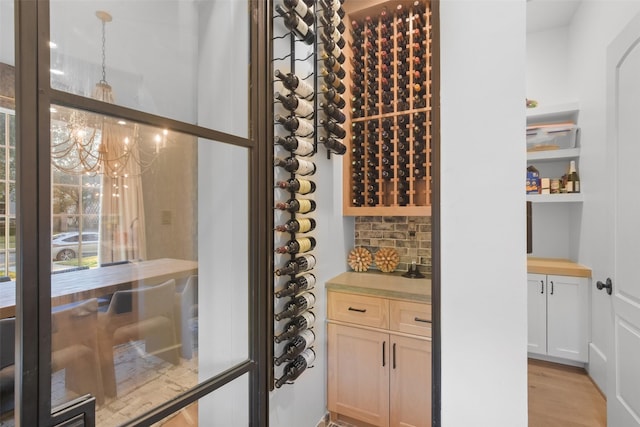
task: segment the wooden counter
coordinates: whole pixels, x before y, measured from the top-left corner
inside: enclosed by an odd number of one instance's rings
[[[425,278],[417,279],[413,279],[402,277],[401,274],[345,272],[327,281],[325,286],[327,290],[338,292],[345,292],[376,296],[393,299],[406,300],[431,304],[431,280]]]
[[[527,273],[548,274],[579,277],[591,278],[591,269],[587,267],[569,260],[563,259],[545,258],[527,257]]]

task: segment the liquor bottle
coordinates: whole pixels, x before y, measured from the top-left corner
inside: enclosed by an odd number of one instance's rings
[[[285,366],[282,377],[281,377],[275,381],[275,388],[279,388],[288,382],[293,381],[301,375],[315,360],[315,352],[311,349],[305,349],[300,355],[296,357],[296,359]]]
[[[275,69],[275,76],[280,79],[284,87],[289,90],[294,92],[301,97],[308,100],[312,100],[314,96],[314,91],[313,86],[302,80],[292,73],[283,74],[279,69]]]
[[[330,72],[324,75],[324,79],[325,83],[326,83],[335,89],[340,94],[344,93],[346,89],[345,85],[342,82],[337,76],[334,72]]]
[[[275,204],[275,209],[298,213],[306,213],[314,211],[316,208],[316,203],[314,200],[306,199],[298,199],[292,198],[285,202],[279,202]]]
[[[289,254],[304,253],[309,251],[315,248],[316,242],[315,238],[311,237],[294,239],[289,241],[283,246],[276,248],[275,252],[281,254]]]
[[[575,160],[570,161],[569,171],[567,176],[566,191],[568,193],[580,193],[580,181],[579,176],[577,172]]]
[[[315,229],[316,223],[315,219],[311,218],[301,218],[299,219],[292,219],[281,225],[277,225],[275,228],[276,231],[294,233],[305,233],[311,231]]]
[[[315,38],[315,34],[313,30],[299,17],[294,13],[288,12],[281,8],[280,5],[276,5],[275,8],[278,13],[284,18],[284,24],[289,30],[293,32],[304,42],[309,45],[313,44]]]
[[[296,316],[307,309],[312,307],[315,303],[315,297],[313,293],[309,292],[306,292],[293,298],[292,298],[282,311],[274,315],[276,322],[286,318],[290,318]]]
[[[313,25],[315,21],[315,17],[313,12],[303,1],[299,0],[283,0],[283,4],[289,9],[295,12],[307,25]]]
[[[327,132],[331,133],[340,139],[343,139],[346,135],[346,131],[340,125],[336,123],[331,121],[327,121],[323,119],[320,119],[320,124],[324,127]]]
[[[275,116],[275,120],[283,126],[287,130],[294,133],[298,136],[306,137],[310,137],[314,135],[315,131],[314,125],[308,120],[300,118],[294,116],[284,117],[277,114]]]
[[[310,270],[315,267],[316,263],[316,257],[310,254],[306,254],[308,255],[301,256],[287,262],[284,267],[275,270],[276,276],[290,275],[294,275],[300,272],[304,272]]]
[[[329,137],[330,138],[320,137],[319,141],[324,144],[327,149],[336,154],[341,155],[345,154],[347,149],[345,145],[341,142],[335,138]]]
[[[287,150],[291,152],[296,155],[305,157],[310,156],[314,154],[314,145],[312,141],[301,137],[297,137],[290,135],[283,137],[275,136],[274,140],[275,144],[280,145]]]
[[[309,175],[313,175],[316,170],[316,165],[312,162],[304,159],[298,158],[294,156],[285,159],[279,158],[274,158],[274,166],[278,166],[281,167],[287,171],[293,173],[303,176]]]
[[[326,103],[321,102],[319,106],[323,109],[327,116],[333,119],[337,122],[341,124],[346,121],[346,117],[344,113],[335,105],[331,103]]]
[[[276,91],[274,94],[274,98],[280,101],[285,108],[295,114],[301,117],[308,118],[312,118],[315,110],[313,104],[303,99],[299,99],[298,97],[293,94],[283,95]]]
[[[312,330],[307,329],[291,340],[284,348],[280,356],[276,357],[274,363],[278,367],[283,363],[292,361],[307,348],[310,348],[315,340],[315,335]]]
[[[342,79],[346,76],[346,72],[345,71],[337,60],[337,59],[332,56],[326,56],[323,61],[325,66],[327,67],[327,69],[335,73],[338,77]]]
[[[335,58],[341,64],[343,64],[346,58],[345,57],[341,50],[341,49],[335,42],[331,40],[327,40],[324,45],[325,51]]]
[[[295,336],[300,332],[312,327],[315,322],[315,316],[312,312],[308,311],[295,317],[285,324],[282,332],[274,337],[274,342],[279,343],[289,339]]]
[[[283,189],[290,192],[293,192],[304,195],[305,194],[309,194],[315,192],[316,186],[315,182],[308,180],[300,178],[292,178],[285,181],[276,181],[276,187]]]
[[[334,88],[330,88],[324,85],[323,84],[322,91],[324,96],[328,101],[333,103],[339,108],[343,108],[346,106],[346,102]]]
[[[309,273],[304,274],[296,277],[286,283],[285,287],[275,292],[274,295],[277,298],[281,298],[296,295],[302,291],[308,290],[314,287],[316,282],[316,278],[313,274]]]

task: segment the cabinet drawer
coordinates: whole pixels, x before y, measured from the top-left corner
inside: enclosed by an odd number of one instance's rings
[[[427,304],[402,301],[390,300],[390,330],[424,336],[431,337],[432,324],[431,321],[431,305]]]
[[[358,295],[336,292],[328,292],[328,318],[332,320],[337,320],[361,325],[388,329],[389,325],[389,304],[388,300],[380,298]]]

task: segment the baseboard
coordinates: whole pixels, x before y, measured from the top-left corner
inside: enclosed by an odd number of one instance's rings
[[[528,357],[532,359],[540,360],[550,362],[571,366],[582,368],[586,370],[586,364],[582,362],[575,361],[567,359],[550,356],[543,355],[531,353],[528,353]]]
[[[606,399],[607,369],[607,356],[602,352],[598,346],[593,343],[589,343],[589,359],[590,361],[587,370],[589,376],[594,384],[605,398]]]
[[[327,427],[329,424],[329,413],[327,412],[321,419],[317,424],[316,427]]]

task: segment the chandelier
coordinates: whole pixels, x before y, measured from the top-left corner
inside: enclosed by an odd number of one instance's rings
[[[138,124],[129,124],[124,120],[64,107],[56,107],[52,112],[51,139],[51,158],[53,167],[64,173],[71,174],[84,174],[94,176],[99,174],[115,178],[122,176],[140,175],[152,166],[160,150],[166,143],[167,131],[152,136],[142,130]],[[106,11],[97,11],[96,15],[102,23],[102,77],[95,87],[92,97],[103,102],[114,103],[113,91],[106,79],[106,23],[112,21],[112,16]],[[153,143],[144,140],[153,137]]]

